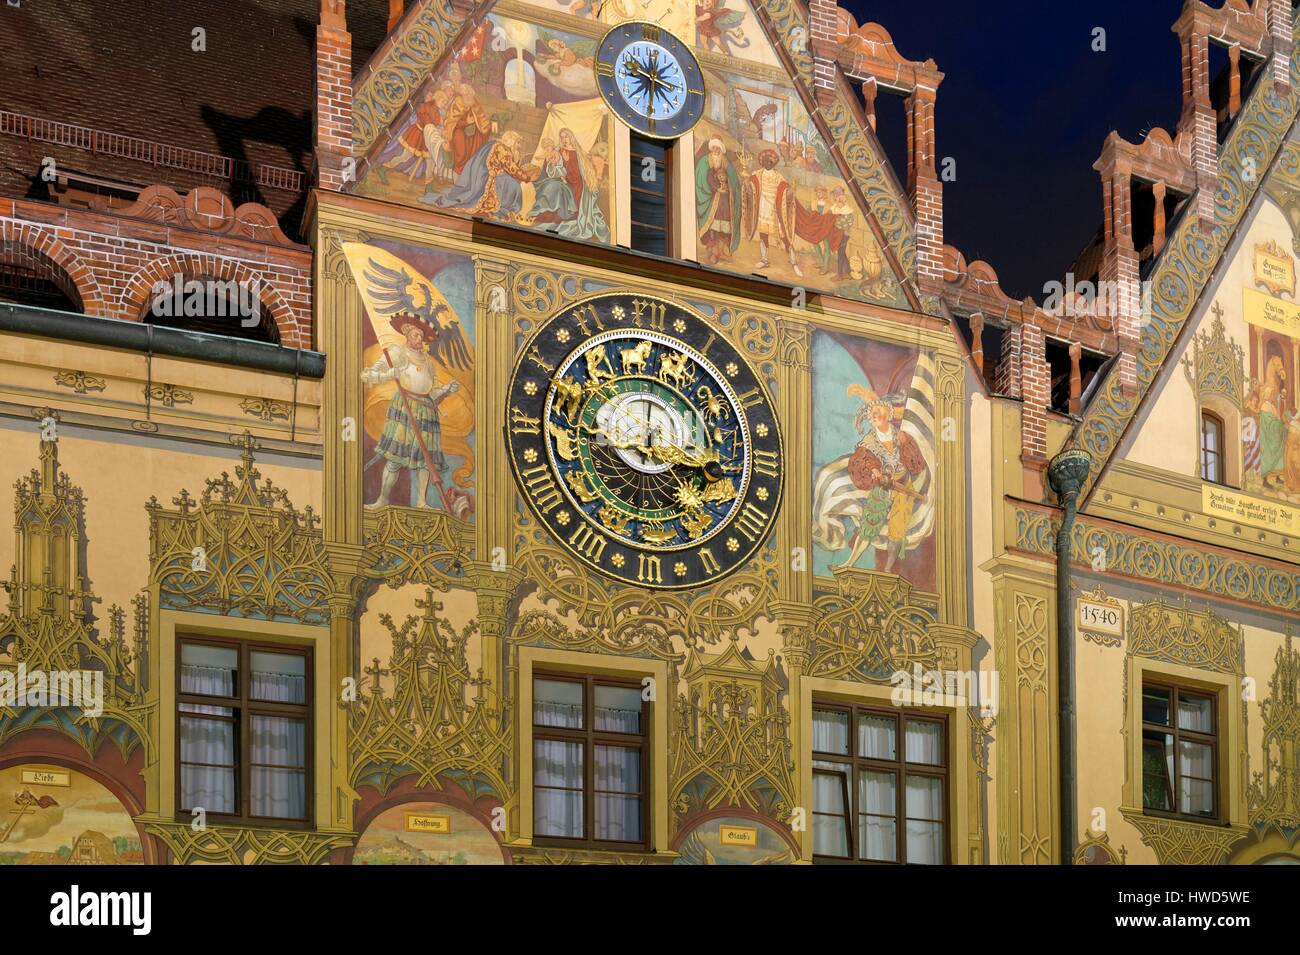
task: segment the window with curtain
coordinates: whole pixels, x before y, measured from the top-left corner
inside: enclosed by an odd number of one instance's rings
[[[309,820],[310,653],[306,650],[210,640],[185,639],[180,642],[178,685],[178,806],[185,814],[202,807],[208,815],[233,821],[282,825],[307,824]]]
[[[1170,685],[1145,684],[1142,697],[1142,785],[1144,810],[1151,813],[1176,815],[1202,820],[1218,820],[1217,735],[1215,697],[1204,692]]]
[[[930,714],[844,705],[814,704],[812,735],[814,857],[823,862],[943,864],[948,861],[948,782],[945,719]]]
[[[1201,478],[1206,481],[1221,484],[1226,483],[1224,461],[1224,429],[1222,420],[1212,413],[1203,411],[1201,415],[1201,432],[1200,437],[1201,459]]]
[[[537,674],[533,688],[534,810],[534,838],[592,845],[643,846],[647,843],[646,753],[648,710],[640,683],[588,676]]]

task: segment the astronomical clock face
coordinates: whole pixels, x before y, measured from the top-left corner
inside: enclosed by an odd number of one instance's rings
[[[508,393],[507,441],[517,481],[530,509],[568,551],[599,572],[640,587],[685,588],[706,584],[735,570],[767,538],[781,500],[784,468],[782,438],[770,400],[760,380],[741,354],[697,315],[672,303],[626,293],[590,298],[557,314],[537,330],[522,351]]]
[[[594,60],[598,86],[604,99],[625,124],[642,134],[663,139],[676,138],[692,128],[702,115],[704,107],[704,80],[698,64],[689,47],[671,33],[652,23],[628,22],[612,28],[602,40]]]

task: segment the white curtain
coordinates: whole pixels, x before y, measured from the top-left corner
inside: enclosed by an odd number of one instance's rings
[[[563,728],[581,728],[583,708],[581,703],[575,704],[534,700],[534,724],[541,726],[547,726]]]
[[[251,674],[250,694],[253,699],[263,701],[305,704],[305,676],[280,672],[262,672],[254,670]]]
[[[818,752],[848,755],[848,714],[840,711],[824,710],[814,710],[812,748],[814,752]]]
[[[182,809],[200,808],[217,813],[236,813],[236,762],[233,709],[214,705],[180,704],[181,792]],[[220,667],[183,664],[181,668],[181,692],[224,697],[233,696],[233,671]],[[185,712],[227,718],[223,720],[188,717]]]
[[[864,715],[859,718],[858,737],[859,756],[876,759],[891,760],[896,759],[895,740],[895,720],[891,717],[881,717]]]
[[[1213,749],[1209,745],[1180,739],[1179,746],[1180,768],[1180,808],[1182,812],[1205,815],[1213,813]],[[1172,746],[1168,756],[1172,761]]]
[[[907,816],[906,829],[907,859],[908,863],[941,864],[944,859],[944,829],[942,820],[944,816],[944,785],[941,779],[917,776],[908,776],[906,784],[906,806]]]
[[[250,776],[250,812],[256,816],[291,819],[301,819],[306,817],[305,754],[305,720],[295,717],[256,715],[251,717]]]
[[[931,765],[944,765],[942,725],[936,722],[914,721],[908,720],[907,725],[905,750],[906,760],[911,763]]]
[[[896,779],[894,773],[862,770],[859,776],[859,852],[861,858],[882,861],[897,861]]]
[[[534,740],[534,835],[579,838],[583,836],[583,798],[582,789],[584,781],[583,747],[582,743],[554,740]]]
[[[814,760],[813,787],[813,804],[814,854],[844,858],[848,855],[847,808],[845,804],[845,787],[843,771],[838,765]]]
[[[639,750],[626,747],[596,745],[595,750],[595,839],[640,842],[642,838],[641,785],[641,754]]]

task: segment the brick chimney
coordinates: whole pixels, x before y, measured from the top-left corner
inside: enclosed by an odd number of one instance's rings
[[[922,287],[938,288],[942,286],[944,273],[943,262],[944,231],[943,226],[943,189],[936,170],[934,112],[937,88],[918,84],[906,100],[908,123],[908,188],[916,219],[916,266],[918,282]]]
[[[1131,394],[1136,392],[1137,383],[1136,360],[1140,333],[1141,309],[1139,257],[1134,245],[1132,215],[1132,169],[1129,145],[1113,131],[1108,137],[1101,156],[1093,167],[1101,175],[1104,210],[1103,235],[1103,255],[1098,275],[1100,289],[1106,291],[1097,298],[1098,310],[1112,321],[1120,354],[1117,360],[1121,384]]]
[[[316,37],[314,148],[318,185],[324,189],[339,190],[347,183],[351,171],[344,163],[352,157],[352,91],[351,38],[346,25],[345,0],[321,0],[319,21]]]
[[[1182,55],[1182,111],[1177,127],[1180,135],[1191,135],[1191,160],[1196,186],[1195,211],[1202,231],[1209,233],[1213,227],[1218,174],[1217,118],[1210,96],[1209,39],[1216,26],[1212,12],[1198,0],[1188,0],[1183,12],[1173,27],[1179,38]]]
[[[837,79],[836,59],[838,52],[837,40],[839,9],[837,0],[809,0],[809,49],[813,56],[814,70],[814,93],[819,104],[826,104],[833,100]]]
[[[1047,413],[1051,398],[1050,370],[1046,357],[1046,344],[1042,328],[1030,321],[1020,327],[1021,389],[1021,436],[1022,440],[1021,459],[1024,470],[1024,494],[1028,499],[1037,500],[1043,496],[1045,487],[1043,479],[1047,463],[1046,450]]]
[[[1266,3],[1265,14],[1271,49],[1268,67],[1272,76],[1279,96],[1285,95],[1290,89],[1290,63],[1293,53],[1293,24],[1291,4],[1286,0],[1256,0],[1257,3]]]

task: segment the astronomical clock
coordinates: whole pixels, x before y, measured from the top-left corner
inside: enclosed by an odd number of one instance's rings
[[[571,554],[600,573],[639,587],[690,588],[721,578],[745,562],[768,536],[781,501],[785,465],[781,431],[769,396],[750,363],[700,316],[679,304],[618,292],[588,298],[550,317],[525,343],[510,382],[506,428],[508,449],[520,491],[534,515]]]

